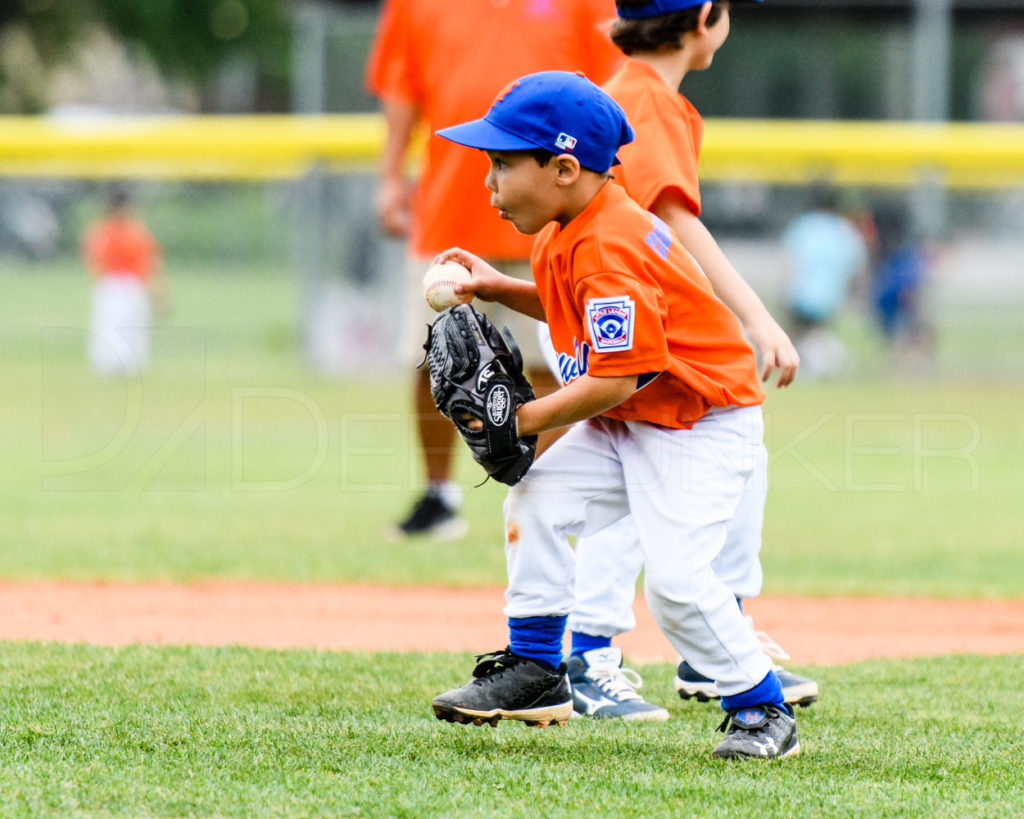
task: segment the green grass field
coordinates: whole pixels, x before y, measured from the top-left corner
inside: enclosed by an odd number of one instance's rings
[[[644,666],[648,697],[674,712],[665,725],[632,727],[573,722],[566,730],[533,731],[508,723],[496,731],[438,724],[429,713],[429,697],[464,680],[471,666],[468,656],[271,652],[240,649],[102,648],[6,643],[0,656],[0,814],[113,816],[728,815],[934,816],[1020,815],[1024,797],[1019,724],[1022,657],[959,657],[810,669],[825,691],[821,703],[799,714],[804,755],[778,765],[722,765],[708,758],[720,712],[672,699],[670,666]],[[473,535],[457,543],[384,542],[382,532],[406,507],[421,485],[404,370],[370,380],[328,378],[309,371],[296,351],[298,284],[285,276],[170,269],[175,311],[157,334],[154,366],[140,382],[103,381],[89,373],[84,354],[88,283],[74,266],[1,266],[0,295],[0,578],[187,580],[206,578],[466,585],[504,582],[499,485],[472,488],[482,476],[467,456],[458,463]],[[942,337],[940,365],[931,381],[878,378],[872,343],[855,320],[847,328],[859,362],[850,379],[772,391],[765,410],[771,459],[764,555],[766,593],[1019,598],[1024,584],[1018,505],[1024,486],[1024,381],[998,367],[1024,335],[1014,322],[958,326]]]
[[[671,693],[671,666],[643,666],[649,698],[671,709],[667,723],[632,725],[574,719],[566,729],[535,730],[516,723],[481,728],[437,722],[429,712],[429,697],[466,675],[469,657],[455,656],[253,651],[244,649],[105,648],[22,644],[6,646],[0,661],[5,683],[0,700],[0,813],[6,816],[574,816],[1017,816],[1024,801],[1018,703],[1023,658],[964,658],[870,663],[813,670],[828,697],[799,714],[802,754],[778,763],[730,763],[709,758],[722,712],[715,706],[684,703]]]
[[[0,329],[2,389],[0,457],[8,467],[0,477],[0,576],[187,580],[204,577],[405,583],[500,584],[504,581],[499,484],[474,488],[483,475],[465,454],[458,464],[474,535],[458,544],[397,543],[374,549],[387,525],[404,512],[422,482],[404,370],[371,381],[327,378],[308,369],[296,349],[298,285],[287,276],[213,276],[205,271],[171,271],[176,311],[155,336],[155,365],[140,382],[93,377],[84,360],[87,282],[73,270],[37,270],[0,277]],[[1017,597],[1024,586],[1024,553],[1019,548],[1020,463],[1024,462],[1024,383],[984,379],[905,382],[856,379],[771,390],[765,410],[771,458],[764,555],[767,592]]]

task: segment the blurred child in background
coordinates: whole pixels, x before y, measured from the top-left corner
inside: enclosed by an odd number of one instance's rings
[[[787,258],[789,277],[786,297],[790,330],[799,353],[803,372],[809,377],[833,377],[844,369],[847,357],[845,347],[833,331],[832,326],[846,303],[851,283],[856,275],[867,270],[869,258],[864,238],[851,221],[839,213],[834,191],[823,187],[814,191],[810,209],[790,222],[784,230],[781,241]]]
[[[105,216],[89,227],[82,242],[83,257],[94,276],[88,355],[92,368],[99,375],[139,375],[149,362],[151,343],[150,339],[154,297],[162,305],[165,295],[165,285],[159,271],[161,256],[159,245],[145,225],[134,215],[130,197],[125,190],[118,188],[110,193]]]
[[[931,364],[934,351],[934,333],[925,313],[923,296],[931,264],[930,253],[924,242],[918,240],[910,226],[910,219],[906,208],[893,206],[879,207],[874,215],[878,241],[878,259],[872,273],[870,294],[872,310],[880,330],[893,356],[892,366]]]

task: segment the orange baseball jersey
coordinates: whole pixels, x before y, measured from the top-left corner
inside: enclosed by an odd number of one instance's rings
[[[765,396],[758,379],[755,357],[734,314],[715,296],[708,280],[667,224],[635,203],[618,185],[606,184],[583,212],[563,227],[553,221],[539,233],[531,261],[539,296],[544,306],[564,385],[587,373],[598,377],[662,373],[626,401],[603,415],[620,420],[641,420],[672,428],[689,428],[713,407],[750,406],[762,403]]]
[[[649,64],[636,60],[628,60],[618,73],[604,85],[604,90],[620,104],[635,132],[635,141],[620,148],[618,156],[623,164],[615,169],[615,177],[631,196],[646,209],[650,209],[661,194],[673,189],[692,213],[699,216],[701,207],[698,179],[698,164],[704,125],[700,114],[686,98],[668,86]]]
[[[144,225],[136,219],[115,216],[101,220],[89,229],[83,240],[83,252],[86,262],[97,276],[112,274],[133,276],[145,281],[149,279],[155,271],[159,261],[159,245]]]
[[[487,258],[528,259],[534,238],[520,234],[509,223],[502,221],[489,203],[490,194],[483,184],[489,168],[486,156],[433,135],[435,130],[482,116],[503,86],[520,76],[542,70],[580,70],[597,83],[607,79],[623,59],[606,36],[616,11],[612,0],[386,0],[367,70],[367,88],[382,99],[414,104],[431,131],[416,191],[411,249],[420,256],[430,256],[457,244]]]

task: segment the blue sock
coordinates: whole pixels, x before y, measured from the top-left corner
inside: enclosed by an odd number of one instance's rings
[[[591,650],[611,647],[612,642],[612,638],[603,636],[586,634],[581,632],[573,631],[571,634],[571,655],[581,655],[586,652]]]
[[[548,666],[553,670],[557,670],[562,661],[562,648],[567,615],[518,618],[508,618],[510,636],[509,649],[514,654],[536,660]]]
[[[781,686],[774,671],[769,671],[763,680],[752,688],[738,694],[721,698],[721,705],[724,710],[728,711],[760,705],[770,704],[788,711],[784,703],[784,698]]]

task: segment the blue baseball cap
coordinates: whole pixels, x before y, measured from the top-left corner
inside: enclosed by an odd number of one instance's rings
[[[616,1],[617,15],[624,19],[643,19],[683,10],[703,5],[706,0],[653,0],[641,5],[626,5]],[[750,2],[763,2],[763,0],[746,0]],[[730,0],[734,2],[741,2],[744,0]]]
[[[481,150],[506,151],[545,149],[557,154],[569,154],[576,157],[582,167],[601,173],[620,161],[615,156],[619,147],[632,141],[635,136],[621,107],[595,84],[580,73],[557,71],[545,71],[524,76],[504,88],[483,118],[439,130],[435,134],[456,143]]]

